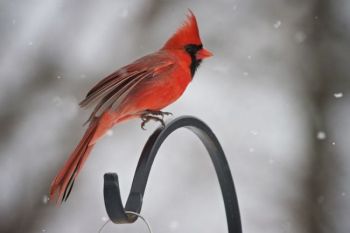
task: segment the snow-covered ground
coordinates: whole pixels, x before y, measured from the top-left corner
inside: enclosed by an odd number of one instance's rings
[[[47,193],[52,179],[84,132],[83,124],[90,112],[79,108],[78,103],[94,83],[118,68],[147,53],[157,50],[184,20],[188,7],[196,14],[204,46],[213,52],[214,56],[202,64],[188,89],[180,100],[166,109],[176,115],[194,115],[207,122],[219,138],[228,158],[238,193],[244,233],[292,233],[329,232],[348,233],[350,229],[347,218],[350,214],[350,189],[348,183],[350,176],[349,139],[350,125],[349,69],[350,49],[350,2],[343,0],[325,1],[228,0],[212,1],[153,1],[149,0],[127,1],[19,1],[0,2],[0,232],[96,232],[107,219],[102,194],[104,172],[119,172],[123,200],[128,194],[134,170],[144,143],[157,125],[150,123],[147,131],[140,130],[140,119],[116,126],[95,148],[76,182],[68,202],[58,208],[47,201]],[[142,213],[150,222],[154,232],[226,232],[226,222],[221,195],[213,167],[201,143],[189,131],[181,130],[173,134],[160,150],[147,187]],[[132,225],[107,225],[104,232],[147,232],[144,224],[139,221]]]

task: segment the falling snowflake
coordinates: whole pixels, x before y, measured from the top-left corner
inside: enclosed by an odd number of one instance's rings
[[[47,204],[49,200],[49,197],[46,195],[44,195],[42,199],[43,204]]]
[[[337,92],[339,93],[334,93],[334,97],[337,98],[342,98],[343,97],[343,93],[341,92]]]
[[[273,26],[274,26],[275,29],[281,28],[280,27],[282,23],[279,19],[278,21],[275,22]]]
[[[106,216],[102,216],[104,217],[101,217],[101,220],[104,222],[108,221],[108,218]]]
[[[112,136],[113,134],[113,129],[112,131],[111,129],[107,131],[106,134],[108,136]]]
[[[322,140],[326,139],[326,133],[322,131],[318,131],[320,132],[317,132],[317,139]]]
[[[251,153],[255,152],[255,149],[253,148],[249,148],[249,152]]]
[[[244,77],[245,76],[248,76],[250,74],[247,72],[243,72]]]

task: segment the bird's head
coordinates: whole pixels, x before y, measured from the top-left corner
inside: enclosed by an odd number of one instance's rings
[[[165,44],[162,49],[170,50],[174,50],[181,51],[184,55],[189,57],[191,62],[190,66],[192,77],[200,64],[202,60],[209,57],[213,55],[211,52],[203,48],[203,45],[200,38],[196,17],[190,9],[186,20],[183,24],[175,33]]]

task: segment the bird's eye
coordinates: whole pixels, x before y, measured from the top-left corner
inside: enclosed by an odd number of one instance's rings
[[[187,52],[191,55],[194,55],[203,47],[202,44],[198,45],[194,44],[189,44],[184,47],[186,51]]]

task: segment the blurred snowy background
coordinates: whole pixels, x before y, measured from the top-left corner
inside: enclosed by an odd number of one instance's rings
[[[118,68],[147,53],[157,50],[184,20],[188,8],[192,9],[197,17],[204,45],[216,55],[205,61],[181,100],[166,109],[178,116],[186,114],[195,115],[208,123],[220,139],[231,167],[239,197],[244,232],[301,233],[319,232],[350,233],[349,217],[350,213],[350,159],[349,155],[350,107],[350,0],[300,0],[172,1],[168,0],[102,1],[70,1],[66,0],[32,1],[0,1],[0,232],[95,232],[106,220],[102,191],[104,173],[114,171],[120,175],[122,197],[126,199],[139,155],[145,141],[158,125],[150,124],[147,131],[141,131],[139,119],[123,124],[113,129],[95,148],[77,181],[68,202],[58,208],[47,202],[46,196],[51,181],[85,131],[82,125],[90,113],[79,108],[78,103],[94,83]],[[203,147],[195,136],[185,130],[180,130],[170,137],[161,149],[152,172],[144,201],[143,214],[150,221],[155,232],[227,232],[224,209],[214,170]],[[146,227],[139,221],[133,225],[108,225],[103,232],[146,232]]]

